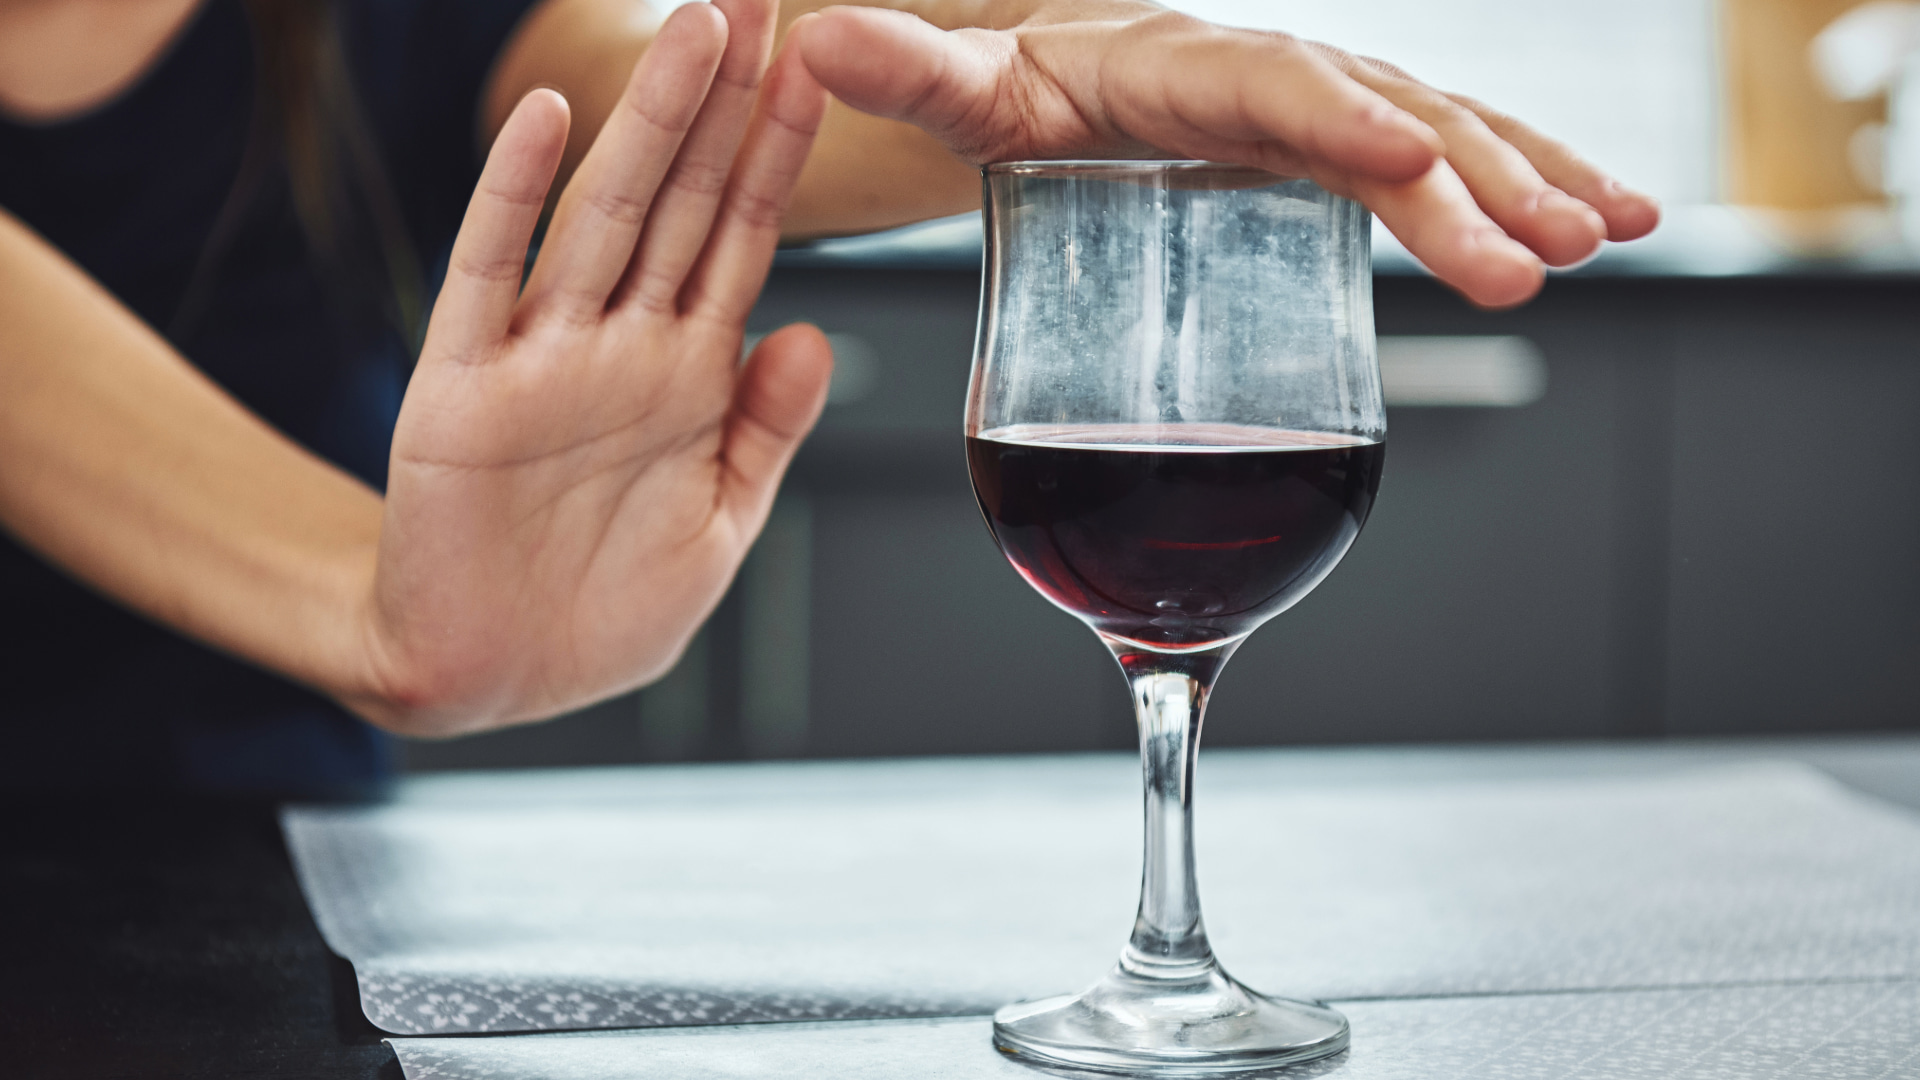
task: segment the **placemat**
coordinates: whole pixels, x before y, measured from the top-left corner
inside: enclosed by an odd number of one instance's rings
[[[289,808],[282,818],[302,884],[328,945],[354,963],[367,1017],[389,1033],[433,1034],[963,1014],[1087,984],[1111,963],[1131,922],[1138,870],[1138,777],[1131,760],[1115,755],[478,775],[411,780],[388,805]],[[1791,764],[1452,782],[1406,770],[1315,785],[1284,754],[1223,752],[1204,757],[1198,804],[1202,890],[1216,947],[1234,973],[1269,993],[1348,999],[1920,976],[1920,821]]]
[[[1920,1077],[1920,982],[1867,983],[1476,997],[1339,1004],[1353,1024],[1353,1049],[1337,1057],[1268,1074],[1278,1080],[1733,1080],[1913,1080]],[[987,1019],[852,1022],[454,1039],[390,1039],[408,1080],[761,1080],[1039,1080],[1049,1074],[1011,1062],[992,1049]]]

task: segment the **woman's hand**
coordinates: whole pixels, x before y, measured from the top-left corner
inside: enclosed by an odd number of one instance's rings
[[[822,406],[832,361],[819,331],[795,326],[770,336],[740,364],[744,321],[769,268],[784,209],[827,99],[791,49],[765,73],[775,11],[755,0],[681,7],[666,21],[560,201],[523,293],[524,257],[568,135],[567,105],[549,90],[527,95],[498,136],[464,223],[398,425],[372,592],[364,619],[373,693],[350,704],[384,725],[412,734],[450,734],[548,715],[639,685],[667,670],[719,598],[768,511],[781,472]]]
[[[1564,146],[1477,102],[1431,89],[1394,67],[1278,33],[1222,28],[1136,0],[993,0],[960,8],[961,0],[934,0],[917,8],[943,26],[992,25],[944,30],[911,14],[871,7],[834,7],[796,21],[790,33],[815,77],[844,102],[869,113],[912,122],[970,161],[1158,155],[1231,161],[1305,177],[1366,203],[1427,267],[1479,305],[1498,307],[1521,303],[1541,288],[1545,265],[1569,265],[1594,253],[1602,240],[1629,241],[1653,230],[1660,214],[1654,200],[1620,186]]]

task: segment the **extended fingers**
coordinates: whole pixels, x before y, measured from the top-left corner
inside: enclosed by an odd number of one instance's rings
[[[1633,240],[1650,233],[1658,224],[1661,215],[1658,201],[1619,183],[1586,161],[1566,145],[1545,136],[1512,117],[1462,95],[1449,95],[1456,104],[1473,112],[1494,134],[1523,153],[1546,181],[1596,210],[1605,221],[1607,239],[1617,242]]]
[[[720,210],[699,262],[685,288],[685,309],[728,324],[743,321],[758,295],[779,239],[782,219],[826,109],[829,96],[809,72],[796,48],[785,48],[771,70]]]
[[[1473,111],[1388,65],[1348,57],[1345,66],[1349,75],[1428,123],[1445,141],[1447,162],[1467,186],[1484,212],[1511,236],[1528,246],[1550,265],[1568,265],[1590,256],[1607,235],[1607,224],[1596,210],[1544,179],[1524,153],[1494,132]]]
[[[698,2],[680,7],[667,19],[637,66],[622,98],[562,196],[526,294],[534,310],[553,310],[570,319],[597,317],[626,268],[661,183],[699,113],[729,40],[728,24],[718,8]]]
[[[435,303],[423,362],[436,356],[475,361],[487,359],[509,330],[520,291],[528,248],[565,145],[569,116],[566,101],[551,90],[534,90],[516,106],[493,145],[451,253],[446,280]]]
[[[1358,178],[1345,185],[1329,183],[1365,203],[1425,266],[1476,304],[1491,308],[1507,308],[1531,298],[1542,286],[1545,270],[1540,260],[1486,216],[1461,178],[1443,161],[1418,180],[1397,184]]]
[[[714,0],[726,13],[731,35],[706,98],[656,200],[654,210],[613,300],[616,305],[634,301],[646,310],[673,310],[686,276],[705,245],[758,95],[774,34],[776,9],[771,0]]]

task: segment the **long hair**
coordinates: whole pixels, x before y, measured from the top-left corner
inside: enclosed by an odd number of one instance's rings
[[[320,272],[336,302],[355,315],[370,314],[398,331],[410,350],[416,352],[424,332],[425,288],[419,260],[376,144],[354,89],[332,0],[241,0],[251,23],[255,54],[255,99],[249,138],[239,173],[209,237],[170,334],[184,333],[201,315],[219,264],[274,163],[284,165],[295,210]]]

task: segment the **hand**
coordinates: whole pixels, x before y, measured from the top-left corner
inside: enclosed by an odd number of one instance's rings
[[[1434,273],[1480,305],[1498,308],[1524,302],[1540,289],[1545,265],[1568,265],[1593,254],[1603,239],[1626,241],[1650,233],[1660,216],[1655,200],[1622,187],[1562,145],[1479,103],[1432,89],[1390,65],[1278,33],[1221,28],[1135,0],[1036,0],[1000,29],[943,30],[910,15],[884,9],[836,7],[797,20],[789,35],[825,88],[857,109],[913,122],[971,162],[1073,157],[1176,156],[1235,162],[1311,179],[1366,204]]]
[[[551,714],[641,684],[666,670],[716,603],[766,516],[781,473],[823,404],[832,356],[815,328],[793,326],[766,338],[742,366],[743,322],[768,271],[786,203],[827,100],[791,49],[766,71],[775,12],[762,0],[722,0],[675,10],[633,73],[624,96],[559,200],[531,279],[520,289],[525,256],[567,136],[568,108],[552,91],[534,91],[520,102],[496,140],[459,236],[394,439],[389,485],[365,630],[377,700],[351,703],[381,724],[413,734],[451,734]]]

